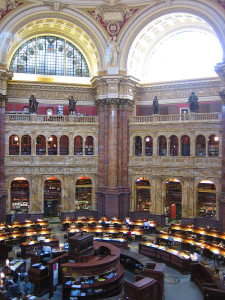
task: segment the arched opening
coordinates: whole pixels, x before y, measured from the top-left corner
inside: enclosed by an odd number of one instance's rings
[[[93,141],[93,137],[91,136],[87,136],[85,140],[85,155],[93,155],[94,145]]]
[[[200,135],[196,137],[196,156],[200,156],[201,157],[206,155],[206,140],[204,136],[202,135]]]
[[[69,138],[65,135],[64,135],[60,137],[60,155],[68,155],[69,153]]]
[[[219,156],[219,137],[215,135],[211,135],[209,138],[208,145],[208,155],[212,157],[216,157]]]
[[[83,138],[80,136],[76,136],[74,139],[74,155],[82,155],[83,153]]]
[[[21,144],[21,155],[31,155],[31,137],[28,135],[24,135],[23,137],[22,135]]]
[[[174,135],[173,135],[171,136],[170,137],[170,156],[178,156],[178,148],[179,150],[178,145],[178,137]]]
[[[184,156],[190,156],[190,137],[186,135],[185,135],[181,137],[181,155]]]
[[[151,206],[151,188],[150,183],[148,179],[144,177],[140,177],[136,180],[135,185],[135,193],[136,205],[135,209],[139,211],[146,211],[150,212]]]
[[[19,137],[16,135],[11,135],[9,138],[9,155],[19,155],[19,143],[20,145]]]
[[[138,136],[134,138],[134,151],[136,156],[141,156],[142,154],[142,138],[139,136]]]
[[[48,137],[48,155],[57,155],[57,137],[54,135],[52,135]]]
[[[82,176],[76,181],[75,190],[75,204],[76,210],[90,210],[92,209],[92,205],[91,201],[92,197],[92,182],[90,178],[86,176]]]
[[[47,108],[46,112],[47,116],[52,116],[53,114],[53,109],[51,108]]]
[[[216,187],[214,183],[212,181],[208,180],[203,180],[198,184],[197,189],[197,216],[200,217],[204,217],[211,218],[216,216]]]
[[[53,217],[60,216],[61,212],[61,181],[56,177],[49,177],[44,183],[44,216],[47,217]]]
[[[169,180],[168,180],[165,185],[166,192],[165,207],[165,216],[169,218],[170,219],[181,219],[182,215],[182,187],[180,181],[174,178]]]
[[[46,140],[45,136],[41,135],[39,135],[38,137],[37,135],[36,142],[36,155],[46,155]]]
[[[166,156],[167,154],[167,140],[165,136],[160,136],[158,140],[158,146],[159,156]]]
[[[20,177],[16,177],[11,183],[11,209],[14,210],[15,213],[28,213],[29,209],[30,198],[29,191],[29,182],[25,179],[27,178]]]
[[[145,155],[148,156],[152,156],[153,154],[153,140],[151,136],[147,136],[146,138],[145,136]]]

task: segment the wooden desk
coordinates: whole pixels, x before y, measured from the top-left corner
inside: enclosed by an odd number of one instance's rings
[[[28,275],[29,279],[34,285],[34,295],[40,297],[47,293],[49,289],[48,284],[49,286],[49,280],[48,269],[47,267],[41,270],[37,268],[31,267],[28,270]]]
[[[33,253],[34,253],[34,249],[38,246],[49,246],[53,248],[58,248],[59,246],[59,240],[57,239],[48,239],[42,242],[40,241],[29,242],[23,243],[20,244],[21,250],[21,256],[24,257],[25,257]]]
[[[165,247],[145,242],[141,242],[143,243],[139,243],[139,253],[160,261],[170,265],[171,266],[177,269],[183,274],[191,273],[190,272],[190,266],[192,261],[189,255],[186,254],[181,251],[174,250],[170,249],[166,249]]]

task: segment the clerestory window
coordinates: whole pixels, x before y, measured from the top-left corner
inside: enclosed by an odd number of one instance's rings
[[[38,36],[40,37],[33,38],[24,43],[16,52],[12,58],[10,66],[10,70],[19,73],[40,74],[47,75],[66,76],[85,77],[89,77],[89,71],[87,63],[84,57],[80,51],[72,44],[66,40],[55,36]]]

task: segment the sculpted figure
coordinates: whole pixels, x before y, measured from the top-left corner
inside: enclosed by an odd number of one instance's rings
[[[157,96],[155,96],[153,102],[153,114],[158,114],[159,112],[159,105]]]
[[[75,114],[75,108],[77,101],[72,97],[74,96],[71,96],[68,98],[69,102],[69,110],[70,114]]]
[[[190,112],[196,112],[198,109],[199,107],[197,94],[196,96],[194,92],[192,92],[191,95],[190,95],[187,103],[189,103],[189,106]]]
[[[29,99],[29,112],[32,113],[37,113],[38,106],[39,102],[37,101],[35,96],[33,95],[35,94],[32,94]]]
[[[110,38],[107,44],[108,45],[107,49],[106,56],[107,65],[111,67],[116,67],[117,65],[117,59],[119,51],[119,48],[116,41],[116,36],[112,37],[114,38]]]

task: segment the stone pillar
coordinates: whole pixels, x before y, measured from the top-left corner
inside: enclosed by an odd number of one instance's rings
[[[222,102],[222,188],[221,193],[219,197],[219,223],[221,227],[221,230],[225,231],[225,63],[220,63],[216,65],[215,70],[220,77],[221,79],[221,91],[219,94],[221,98]]]
[[[1,206],[0,215],[0,222],[2,222],[6,221],[6,203],[7,195],[4,184],[4,165],[5,145],[5,107],[7,100],[8,99],[6,95],[7,87],[7,82],[11,77],[12,73],[7,71],[5,68],[0,68],[0,208]]]
[[[122,218],[129,215],[130,191],[128,184],[128,171],[129,145],[129,139],[128,120],[132,113],[132,109],[134,104],[133,95],[133,91],[136,85],[134,79],[128,76],[120,75],[110,76],[112,75],[101,75],[103,76],[93,78],[92,83],[97,92],[97,99],[96,103],[97,107],[99,122],[99,181],[99,185],[96,192],[97,196],[98,216],[100,217],[104,215],[108,217],[116,216]]]
[[[5,222],[6,220],[6,202],[7,194],[5,189],[4,180],[4,164],[5,144],[5,105],[7,101],[7,96],[4,95],[0,93],[0,204],[1,208],[0,213],[0,222]]]

